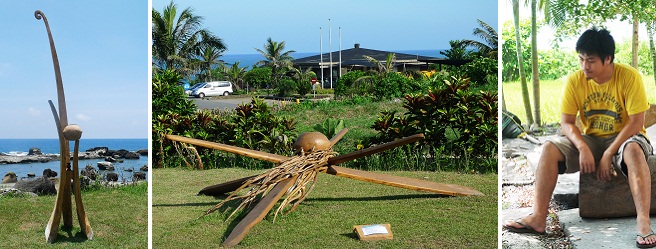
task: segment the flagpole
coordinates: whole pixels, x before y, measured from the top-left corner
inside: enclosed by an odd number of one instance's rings
[[[341,37],[341,27],[339,27],[339,72],[338,74],[340,79],[342,75],[342,59],[341,54],[342,56]]]
[[[322,28],[320,27],[320,61],[319,68],[321,72],[321,86],[323,89],[324,79],[323,61],[322,44]]]
[[[333,86],[333,81],[332,83],[333,78],[332,63],[333,63],[332,58],[332,36],[330,23],[330,19],[328,20],[329,22],[329,48],[330,66],[329,64],[330,77],[329,82],[330,80],[330,87],[332,90]]]

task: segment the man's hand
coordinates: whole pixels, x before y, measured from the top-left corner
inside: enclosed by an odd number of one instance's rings
[[[599,166],[597,170],[597,179],[600,181],[606,182],[611,180],[611,166],[613,155],[612,153],[606,153],[608,152],[604,153],[599,163]]]
[[[595,162],[593,154],[587,146],[585,146],[579,149],[579,158],[580,172],[584,174],[591,173],[595,172],[596,167],[595,166]]]

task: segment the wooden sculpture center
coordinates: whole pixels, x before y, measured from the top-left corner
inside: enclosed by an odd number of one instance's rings
[[[306,132],[301,134],[293,145],[293,147],[296,152],[300,152],[301,149],[306,152],[314,150],[316,151],[329,149],[332,145],[329,139],[323,134],[319,132]]]

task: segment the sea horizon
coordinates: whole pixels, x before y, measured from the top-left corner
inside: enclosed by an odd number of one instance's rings
[[[59,138],[29,138],[25,139],[5,138],[0,138],[0,153],[15,155],[26,155],[30,148],[38,148],[45,154],[59,154]],[[94,138],[82,138],[80,141],[80,151],[85,151],[88,149],[96,147],[107,147],[111,150],[117,150],[124,149],[130,151],[134,151],[142,149],[149,149],[148,144],[148,138],[112,138],[108,139]],[[73,148],[73,143],[69,142],[71,150]]]

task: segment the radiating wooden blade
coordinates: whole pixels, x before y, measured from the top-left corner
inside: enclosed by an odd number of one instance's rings
[[[347,161],[355,159],[360,158],[380,152],[418,141],[424,138],[424,134],[417,134],[412,136],[411,136],[400,139],[390,142],[368,148],[352,152],[347,154],[334,157],[329,159],[328,163],[332,165],[338,164]]]
[[[248,180],[254,177],[259,176],[257,175],[252,175],[254,176],[250,176],[218,184],[206,187],[199,191],[198,195],[205,195],[212,196],[216,197],[236,190],[241,186]]]
[[[332,138],[330,140],[330,147],[334,146],[348,131],[348,130],[346,127],[339,132]]]
[[[243,240],[243,239],[250,230],[253,227],[263,219],[278,201],[294,183],[297,177],[293,177],[280,182],[263,198],[256,205],[237,225],[231,232],[229,236],[225,240],[222,245],[224,246],[231,247],[236,245]]]
[[[369,182],[398,187],[413,190],[426,191],[441,194],[453,196],[485,195],[477,190],[471,188],[453,184],[444,184],[422,180],[385,174],[359,170],[346,168],[337,166],[331,166],[327,169],[326,173],[338,176]]]
[[[227,152],[249,157],[253,158],[267,161],[275,163],[279,163],[289,158],[288,157],[280,155],[259,151],[249,149],[218,143],[212,142],[175,135],[166,135],[167,139],[180,142],[191,144],[207,148],[221,150]]]

